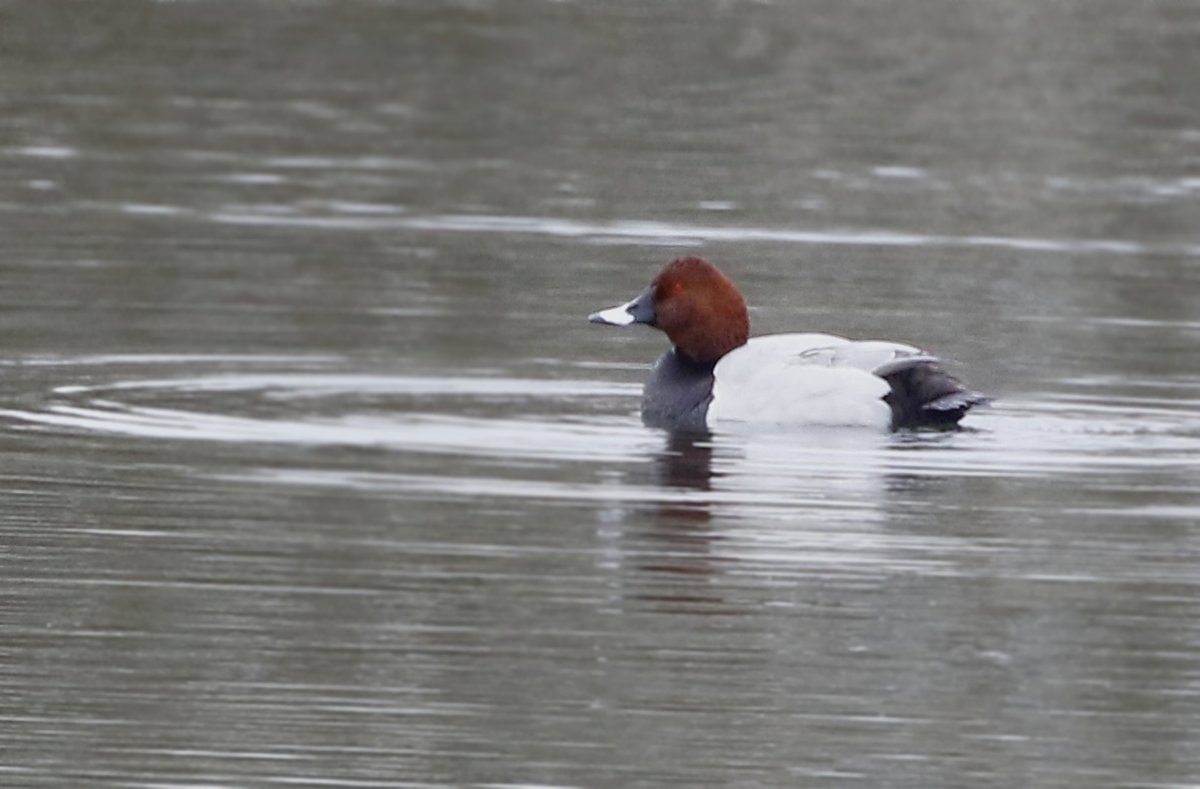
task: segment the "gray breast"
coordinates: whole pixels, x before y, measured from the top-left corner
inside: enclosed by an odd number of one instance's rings
[[[693,362],[681,355],[673,348],[658,359],[644,387],[642,401],[642,419],[647,426],[689,431],[703,431],[707,429],[706,420],[707,410],[712,399],[713,375],[714,363],[702,364]]]

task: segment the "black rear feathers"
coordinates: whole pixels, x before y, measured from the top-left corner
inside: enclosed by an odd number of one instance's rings
[[[956,378],[945,371],[938,362],[927,357],[915,357],[907,362],[889,364],[886,370],[877,372],[892,388],[884,398],[892,410],[892,429],[933,428],[953,428],[971,407],[988,402],[988,397],[965,386]]]

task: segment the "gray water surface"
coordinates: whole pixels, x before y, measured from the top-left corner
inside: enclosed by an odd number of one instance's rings
[[[175,2],[0,2],[0,784],[26,787],[1193,786],[1200,782],[1200,321],[1200,16],[1188,1],[887,5],[816,2]],[[718,262],[748,295],[756,332],[816,330],[917,343],[997,399],[954,433],[879,435],[837,430],[673,436],[640,425],[639,384],[666,341],[654,331],[593,327],[583,316],[636,294],[662,264],[684,253]]]

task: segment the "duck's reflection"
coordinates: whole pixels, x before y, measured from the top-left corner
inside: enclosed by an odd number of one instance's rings
[[[954,436],[886,435],[833,429],[770,433],[658,433],[641,457],[651,462],[623,477],[635,494],[613,513],[615,547],[622,566],[622,598],[674,613],[744,613],[761,591],[776,587],[782,578],[824,578],[832,582],[877,583],[897,572],[943,569],[941,550],[947,538],[932,526],[926,501],[937,501],[957,487],[974,486],[973,476],[954,473],[958,458]]]
[[[704,585],[681,582],[683,578],[705,579],[718,573],[721,561],[712,554],[711,545],[716,538],[711,526],[713,502],[708,495],[712,490],[714,476],[713,463],[714,445],[712,436],[706,432],[667,433],[665,445],[654,459],[655,482],[663,494],[654,511],[650,529],[646,535],[652,546],[647,552],[650,559],[638,564],[639,571],[654,574],[646,578],[651,589],[634,595],[634,599],[654,603],[657,609],[692,613],[713,614],[733,613],[723,598]]]
[[[712,487],[713,471],[713,435],[707,432],[675,432],[667,434],[665,446],[656,458],[656,470],[659,484],[667,488],[702,491],[710,491]]]
[[[650,482],[656,493],[639,517],[626,522],[640,527],[626,533],[626,555],[638,557],[631,565],[639,570],[636,599],[656,602],[656,607],[692,613],[733,613],[736,609],[726,594],[732,588],[741,599],[744,579],[763,574],[816,572],[828,576],[860,575],[877,561],[886,564],[889,481],[888,437],[830,430],[791,435],[669,433],[654,456]],[[738,582],[732,585],[726,579],[736,567]]]

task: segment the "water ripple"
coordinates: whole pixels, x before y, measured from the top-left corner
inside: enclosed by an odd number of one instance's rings
[[[642,244],[695,245],[714,242],[760,242],[840,246],[942,248],[957,249],[986,248],[1017,251],[1128,256],[1163,256],[1200,257],[1200,244],[1155,244],[1117,238],[1050,238],[990,235],[943,235],[866,228],[846,230],[816,229],[807,230],[745,225],[720,225],[621,219],[599,222],[549,216],[511,216],[463,213],[412,215],[402,206],[333,200],[325,204],[326,213],[306,212],[293,205],[253,204],[230,204],[205,214],[180,206],[127,204],[112,205],[98,204],[97,208],[166,219],[187,219],[254,227],[292,227],[336,231],[407,231],[528,235],[581,239],[594,244]]]
[[[601,243],[663,241],[674,243],[729,242],[769,242],[814,245],[844,245],[885,247],[992,248],[1022,251],[1132,255],[1174,255],[1192,257],[1200,256],[1200,245],[1154,245],[1120,239],[1090,239],[1018,237],[974,235],[959,236],[910,233],[868,229],[848,231],[799,230],[749,226],[708,225],[631,220],[592,222],[552,217],[461,214],[385,217],[330,215],[283,216],[258,212],[244,206],[234,211],[219,210],[208,218],[218,223],[259,226],[295,226],[333,230],[403,230],[540,235],[588,239]]]
[[[376,447],[405,453],[544,462],[642,464],[673,452],[663,433],[643,427],[636,416],[639,385],[599,380],[464,375],[434,376],[271,370],[266,360],[249,357],[212,357],[215,364],[245,368],[201,374],[170,375],[175,364],[195,368],[197,359],[157,356],[151,361],[125,357],[90,357],[92,369],[118,365],[113,372],[146,368],[151,374],[78,385],[67,360],[43,360],[39,363],[61,365],[70,382],[51,387],[38,405],[0,410],[16,429],[99,433],[151,439],[302,446]],[[1200,465],[1200,419],[1177,388],[1159,398],[1153,390],[1119,398],[1086,389],[1005,402],[971,417],[969,429],[959,433],[878,435],[856,431],[725,431],[695,444],[712,455],[707,462],[726,483],[733,479],[743,495],[776,495],[794,485],[797,475],[831,484],[850,481],[856,485],[890,475],[941,477],[1023,477],[1145,469],[1193,469]],[[561,488],[517,486],[518,495],[609,498],[599,483]],[[402,484],[462,493],[461,480],[432,481],[413,477]],[[477,492],[494,489],[485,479],[471,480]],[[336,478],[348,486],[363,482],[352,475]],[[305,366],[320,365],[319,358],[303,358]]]

